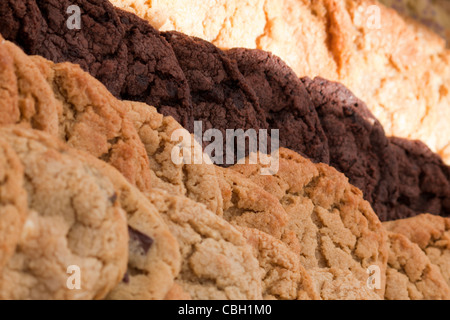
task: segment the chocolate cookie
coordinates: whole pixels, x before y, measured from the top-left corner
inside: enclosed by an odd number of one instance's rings
[[[24,170],[19,158],[11,146],[0,136],[0,241],[1,245],[0,256],[0,275],[3,268],[7,263],[13,254],[20,238],[25,220],[28,213],[27,200],[27,195],[24,186]]]
[[[270,129],[279,129],[280,146],[293,150],[311,159],[315,162],[329,163],[330,155],[327,137],[324,132],[315,107],[304,85],[292,70],[279,58],[266,51],[237,48],[226,52],[231,59],[237,62],[240,71],[256,94],[260,105],[266,116]]]
[[[258,130],[268,128],[265,115],[258,102],[255,93],[239,70],[237,64],[233,61],[222,51],[207,41],[192,37],[176,32],[166,32],[162,34],[173,48],[179,63],[188,81],[191,92],[193,106],[191,121],[186,128],[190,132],[194,132],[194,121],[201,121],[203,128],[203,133],[209,129],[216,129],[221,131],[226,138],[226,130],[237,129],[247,130],[252,129],[259,133]],[[224,141],[224,152],[235,154],[234,150],[227,150]],[[178,112],[182,115],[189,111],[180,109]],[[203,146],[208,145],[204,141]]]
[[[185,197],[170,195],[164,191],[155,189],[148,196],[151,201],[157,208],[178,241],[182,258],[181,270],[176,279],[176,283],[195,300],[208,300],[215,299],[224,300],[232,299],[257,300],[262,298],[261,277],[258,262],[242,234],[227,222],[210,211],[203,205],[195,202]]]
[[[186,80],[169,45],[150,24],[133,15],[113,7],[107,0],[51,0],[47,1],[29,0],[7,0],[0,3],[0,31],[5,38],[16,43],[28,54],[42,56],[56,63],[67,62],[78,64],[86,71],[102,82],[116,97],[132,100],[139,100],[158,107],[167,114],[176,115],[171,108],[186,108],[190,106],[188,89]],[[67,13],[69,7],[74,5],[79,8],[81,16],[80,28],[69,28],[71,13]]]
[[[0,128],[0,135],[15,151],[24,169],[24,185],[27,192],[29,212],[16,249],[0,276],[0,299],[102,299],[111,291],[122,278],[125,271],[128,257],[128,237],[126,217],[117,199],[117,191],[111,181],[88,163],[77,159],[75,151],[69,149],[53,137],[38,131],[34,131],[13,127]],[[71,279],[73,271],[75,278]]]
[[[350,271],[356,279],[364,283],[368,280],[367,268],[374,265],[380,267],[382,288],[376,292],[382,297],[385,280],[385,273],[388,255],[386,233],[379,220],[368,202],[364,201],[361,191],[348,183],[348,179],[342,174],[324,164],[315,164],[292,151],[285,149],[280,149],[279,172],[272,176],[260,176],[260,170],[265,165],[236,165],[231,168],[241,173],[276,197],[287,212],[289,220],[285,228],[281,239],[298,255],[303,266],[308,270],[316,268],[335,268]]]
[[[406,218],[414,216],[420,213],[429,213],[446,217],[450,217],[450,167],[444,164],[440,156],[432,152],[426,145],[419,141],[413,141],[397,138],[390,138],[391,148],[395,154],[398,162],[399,170],[399,193],[398,204],[395,210],[389,214],[388,220],[393,220]]]

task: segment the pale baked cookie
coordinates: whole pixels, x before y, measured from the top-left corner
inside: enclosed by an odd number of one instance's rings
[[[223,199],[223,217],[232,224],[238,226],[252,228],[268,233],[278,239],[282,236],[284,228],[289,218],[282,206],[280,204],[277,198],[252,181],[236,171],[226,168],[216,167],[217,178],[218,178]]]
[[[254,229],[242,227],[238,227],[247,241],[253,248],[254,253],[258,260],[262,274],[263,298],[269,300],[317,300],[319,297],[315,291],[313,281],[308,273],[300,263],[298,256],[291,251],[284,243],[261,231]]]
[[[374,0],[321,0],[317,1],[277,0],[216,1],[212,3],[199,0],[162,0],[149,2],[137,0],[109,0],[116,6],[130,10],[147,20],[162,31],[174,30],[205,39],[224,49],[236,47],[256,48],[271,52],[280,57],[301,77],[308,76],[313,78],[317,76],[341,82],[365,102],[384,127],[389,136],[422,140],[450,164],[450,145],[448,124],[450,120],[450,51],[446,48],[444,40],[424,26],[412,20],[401,17],[398,13]]]
[[[157,112],[155,108],[142,103],[126,101],[130,108],[128,117],[134,125],[145,148],[148,156],[152,177],[152,186],[178,195],[183,195],[197,202],[205,204],[209,210],[221,216],[223,212],[223,202],[218,180],[216,176],[215,167],[200,146],[186,130],[171,117],[165,117]],[[173,154],[176,148],[180,149],[179,156],[184,160],[176,164]]]
[[[262,298],[261,276],[258,263],[250,247],[241,233],[227,222],[210,211],[203,205],[181,196],[171,195],[164,191],[154,189],[148,195],[149,199],[156,206],[172,232],[179,242],[182,259],[181,270],[175,281],[193,300],[230,299],[250,300]]]
[[[407,219],[383,223],[384,227],[389,231],[401,234],[407,237],[412,242],[418,245],[425,253],[432,263],[438,266],[444,278],[450,287],[450,218],[445,218],[427,214],[422,215]]]
[[[450,299],[450,291],[449,287],[437,266],[433,264],[419,246],[411,242],[403,235],[389,232],[389,240],[390,250],[388,266],[386,274],[386,284],[385,299],[390,300],[427,300]]]
[[[2,269],[14,252],[21,235],[24,222],[28,213],[27,200],[27,196],[24,187],[24,171],[20,160],[12,148],[1,136],[0,138],[0,274]]]
[[[148,161],[145,150],[133,125],[126,117],[128,109],[126,105],[113,97],[102,84],[73,64],[66,63],[56,64],[37,56],[30,57],[26,55],[17,47],[8,41],[0,43],[0,59],[6,68],[1,71],[6,76],[0,78],[1,88],[8,88],[1,91],[0,96],[8,94],[7,99],[0,99],[0,112],[3,124],[25,123],[35,129],[46,131],[58,137],[71,147],[88,152],[92,155],[107,162],[117,168],[129,181],[138,186],[140,190],[147,191],[150,187],[150,173],[148,169]],[[13,113],[18,116],[10,117]]]
[[[382,296],[385,283],[385,273],[388,256],[386,233],[378,218],[367,202],[363,200],[361,191],[348,183],[348,179],[334,169],[322,164],[314,164],[294,152],[284,149],[279,150],[279,171],[271,176],[261,175],[261,169],[265,166],[258,164],[237,165],[232,167],[276,197],[287,212],[289,219],[281,239],[298,255],[303,266],[308,270],[316,268],[335,268],[350,271],[359,281],[366,282],[368,278],[367,269],[373,266],[378,266],[381,274],[381,289],[376,292]]]
[[[128,258],[128,237],[126,217],[117,198],[117,191],[111,181],[88,163],[77,159],[74,152],[52,137],[39,131],[32,131],[14,127],[0,128],[0,137],[14,149],[24,168],[24,184],[28,197],[28,215],[15,251],[0,276],[0,299],[101,299],[120,282],[125,272]]]
[[[350,271],[331,267],[333,268],[317,268],[309,270],[315,289],[321,300],[381,300],[380,296],[367,286],[366,282],[359,281]]]

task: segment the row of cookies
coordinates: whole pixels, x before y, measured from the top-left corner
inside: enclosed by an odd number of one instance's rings
[[[239,165],[225,170],[207,163],[200,165],[176,165],[170,161],[170,152],[176,144],[170,140],[172,131],[183,128],[172,118],[162,116],[153,108],[144,104],[118,101],[99,82],[70,63],[56,64],[39,57],[26,55],[10,42],[2,41],[0,48],[2,79],[0,106],[3,127],[1,136],[5,143],[4,173],[17,172],[16,185],[6,190],[21,190],[2,197],[2,203],[12,203],[16,211],[6,224],[2,223],[2,239],[9,239],[7,253],[2,259],[1,297],[6,299],[59,298],[159,299],[165,298],[222,299],[341,299],[410,298],[448,298],[448,283],[444,277],[448,255],[448,226],[444,217],[433,227],[431,218],[420,216],[430,223],[429,232],[418,236],[407,230],[411,222],[399,220],[388,228],[406,235],[389,234],[358,189],[350,185],[344,175],[323,164],[315,164],[290,150],[280,149],[280,172],[274,176],[264,177],[258,174],[261,166]],[[89,285],[83,293],[66,287],[68,265],[77,265],[88,278]],[[367,267],[378,266],[380,273],[380,286],[376,293],[367,288]],[[93,187],[85,190],[90,176],[94,176]],[[8,162],[21,169],[9,170]],[[103,217],[90,216],[99,210]],[[13,232],[13,237],[4,237],[5,232]],[[113,267],[105,269],[113,260]]]
[[[342,83],[369,105],[371,111],[381,122],[388,135],[423,141],[435,152],[439,153],[448,165],[450,160],[450,144],[448,126],[450,119],[449,103],[450,99],[450,52],[443,38],[428,28],[430,25],[442,35],[448,34],[448,5],[446,1],[338,0],[303,1],[299,0],[220,0],[212,2],[197,0],[161,0],[152,2],[139,0],[109,0],[116,6],[131,12],[148,21],[160,31],[177,31],[209,41],[223,49],[239,47],[269,51],[280,57],[301,77],[308,76],[312,78],[318,76]],[[403,12],[413,12],[426,26],[382,4],[386,3]]]
[[[28,54],[37,54],[55,62],[67,61],[78,64],[105,85],[112,94],[123,99],[143,102],[156,107],[164,116],[172,116],[193,134],[195,121],[201,121],[203,134],[210,128],[218,129],[225,137],[227,129],[279,130],[280,146],[296,151],[315,162],[327,163],[346,175],[352,184],[358,187],[382,221],[409,217],[425,212],[445,216],[450,213],[450,169],[438,155],[432,153],[425,144],[387,136],[382,125],[369,110],[367,105],[341,84],[318,78],[312,80],[306,77],[300,79],[280,58],[259,50],[236,49],[223,51],[206,41],[175,32],[159,32],[142,19],[114,7],[106,0],[52,1],[19,1],[0,3],[0,13],[6,18],[0,25],[0,32],[23,49]],[[95,144],[89,150],[97,156],[106,154],[106,150],[112,150],[109,159],[126,172],[126,176],[145,191],[149,173],[141,170],[146,166],[142,151],[132,150],[141,153],[125,160],[119,155],[124,145],[121,139],[114,140],[120,127],[104,128],[109,138]],[[77,5],[81,13],[82,29],[72,29],[67,26],[67,7],[72,4]],[[75,137],[68,137],[73,145],[82,144],[87,148],[90,142],[77,132],[87,127],[73,127]],[[199,191],[198,196],[214,200],[218,188],[208,188],[208,194]],[[166,174],[152,166],[158,177]],[[184,193],[196,193],[191,185]],[[137,111],[136,118],[145,116],[143,112]],[[89,122],[95,124],[98,119],[90,117]],[[139,104],[131,103],[132,108],[139,109]],[[170,180],[180,188],[180,181]],[[160,156],[158,166],[164,162]],[[196,172],[195,175],[211,174]]]

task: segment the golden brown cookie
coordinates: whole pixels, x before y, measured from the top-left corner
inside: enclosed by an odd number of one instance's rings
[[[438,266],[448,285],[450,286],[450,218],[445,218],[428,214],[424,214],[416,217],[384,223],[383,224],[388,231],[401,234],[408,238],[412,242],[418,245],[425,253],[432,263]]]
[[[241,227],[237,227],[243,234],[247,241],[253,248],[254,253],[258,260],[262,274],[263,298],[269,300],[317,300],[319,297],[315,291],[313,280],[300,263],[298,256],[291,251],[284,243],[265,233],[255,229]]]
[[[56,139],[40,131],[35,131],[14,127],[0,128],[1,139],[7,142],[15,151],[24,169],[24,186],[28,196],[28,215],[15,251],[0,275],[0,299],[101,299],[120,282],[126,269],[128,257],[128,237],[126,217],[116,197],[117,191],[111,181],[87,162],[83,162],[76,158],[76,152],[69,149]]]
[[[284,228],[288,220],[287,214],[276,198],[254,182],[237,172],[227,168],[216,167],[216,171],[222,194],[224,206],[224,219],[228,221],[234,225],[256,229],[267,233],[278,239],[281,238]]]
[[[204,155],[201,147],[185,129],[171,117],[165,117],[157,112],[155,108],[142,103],[132,102],[126,102],[130,107],[128,117],[134,125],[145,148],[148,156],[152,177],[152,186],[177,195],[183,195],[197,202],[205,204],[209,210],[221,216],[223,212],[223,202],[214,166],[205,153]],[[186,162],[175,163],[172,154],[176,147],[185,148],[187,154],[180,154],[185,157]]]
[[[28,57],[16,45],[4,40],[0,45],[0,60],[5,68],[0,72],[5,73],[5,77],[0,78],[1,88],[8,88],[1,91],[0,97],[7,96],[0,100],[0,112],[3,124],[24,123],[30,127],[48,132],[56,136],[73,148],[85,151],[98,158],[107,162],[117,168],[132,183],[137,185],[139,189],[144,191],[149,190],[151,181],[145,149],[133,125],[126,117],[128,110],[127,106],[113,97],[102,84],[83,71],[79,66],[67,63],[56,64],[37,56]]]
[[[433,300],[450,299],[450,291],[449,287],[437,266],[431,263],[430,259],[426,255],[418,246],[410,241],[403,235],[389,232],[388,237],[389,237],[390,249],[388,266],[386,274],[386,282],[385,299],[390,300]]]
[[[127,216],[129,239],[128,252],[129,250],[128,269],[123,275],[122,281],[108,294],[107,299],[114,300],[161,300],[166,296],[173,286],[175,278],[180,270],[181,257],[177,240],[171,232],[161,216],[161,209],[152,204],[143,193],[133,186],[114,168],[104,162],[84,154],[78,153],[74,155],[81,160],[89,163],[112,181],[117,193],[117,199]]]
[[[290,150],[279,149],[279,171],[271,176],[260,174],[264,165],[256,164],[237,165],[231,168],[241,173],[273,195],[278,199],[286,211],[289,219],[281,238],[293,251],[299,255],[302,265],[308,270],[316,268],[332,268],[350,270],[359,281],[366,282],[368,278],[367,269],[373,266],[378,266],[381,273],[381,289],[376,292],[382,296],[385,282],[385,273],[388,256],[388,250],[386,233],[380,221],[367,202],[363,200],[361,191],[348,183],[348,179],[343,175],[327,165],[313,163]]]
[[[153,189],[148,195],[149,199],[157,208],[178,241],[182,257],[181,270],[176,279],[176,283],[195,300],[230,299],[253,300],[262,298],[261,277],[258,262],[242,234],[227,222],[209,210],[202,204],[197,203],[187,197],[172,195],[162,190]]]
[[[11,146],[0,136],[0,274],[3,267],[8,261],[14,252],[21,235],[24,222],[28,213],[27,200],[27,195],[24,186],[24,170],[20,160]]]

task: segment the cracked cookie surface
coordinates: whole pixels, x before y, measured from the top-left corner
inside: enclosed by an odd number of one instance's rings
[[[449,286],[450,286],[450,218],[445,218],[427,214],[423,214],[412,218],[382,223],[388,231],[401,234],[408,238],[412,242],[418,245],[425,253],[432,263],[439,267],[441,273]]]
[[[316,165],[292,151],[280,148],[279,171],[272,176],[260,176],[261,165],[238,165],[231,167],[250,179],[276,197],[286,210],[289,220],[281,238],[300,258],[301,263],[307,270],[315,268],[328,268],[333,267],[344,270],[350,270],[358,280],[365,282],[368,277],[366,271],[371,265],[376,265],[381,269],[382,287],[377,293],[382,296],[385,282],[384,276],[388,257],[388,251],[386,233],[379,220],[368,203],[363,200],[361,191],[349,184],[347,178],[329,166],[322,164]]]
[[[385,299],[390,300],[446,300],[450,299],[450,290],[448,285],[437,266],[433,264],[419,246],[413,243],[401,234],[388,232],[390,250],[389,256],[388,267],[386,273],[386,284]]]
[[[147,152],[152,178],[152,187],[162,189],[174,194],[186,196],[195,201],[205,204],[209,210],[222,216],[223,210],[223,203],[218,180],[216,176],[215,167],[204,152],[201,147],[185,129],[171,117],[165,117],[157,112],[155,108],[141,103],[133,102],[123,102],[130,105],[128,117],[134,125]],[[177,147],[183,152],[180,156],[183,161],[179,163],[174,163],[173,152]],[[180,143],[179,138],[183,139]]]
[[[262,298],[261,277],[258,263],[250,247],[241,233],[227,222],[210,211],[203,205],[195,202],[185,197],[171,195],[162,190],[155,190],[148,194],[149,199],[159,210],[161,215],[178,241],[182,258],[181,270],[175,281],[179,286],[195,300],[209,300],[213,299],[226,300],[231,299],[258,300]]]
[[[28,214],[19,242],[13,255],[2,271],[0,285],[0,298],[5,299],[102,299],[121,279],[126,269],[128,233],[125,213],[115,199],[116,191],[111,181],[87,163],[77,160],[74,152],[52,137],[39,131],[34,131],[13,127],[0,128],[0,136],[14,149],[20,160],[24,169],[24,187],[27,192]],[[76,266],[79,271],[81,289],[70,290],[68,284],[72,266]]]

